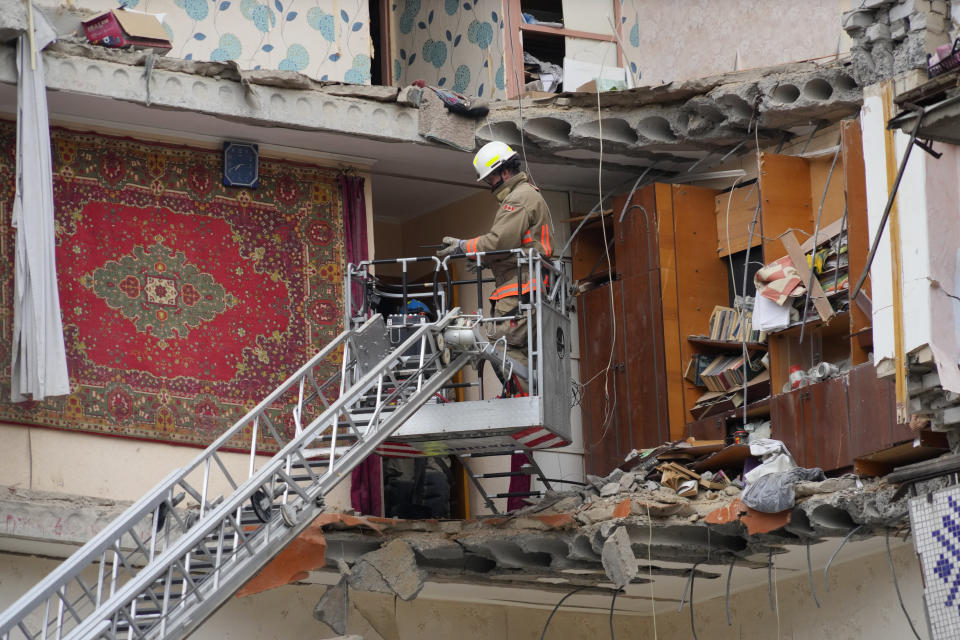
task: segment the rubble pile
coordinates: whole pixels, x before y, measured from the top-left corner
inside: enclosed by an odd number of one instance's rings
[[[548,579],[561,586],[605,586],[643,583],[660,575],[687,576],[693,563],[706,579],[721,576],[707,565],[724,566],[736,557],[738,566],[766,567],[771,555],[785,552],[788,546],[820,542],[830,537],[864,539],[897,526],[906,519],[906,500],[893,500],[896,487],[879,480],[862,480],[852,475],[824,479],[820,471],[799,469],[778,441],[761,440],[752,445],[689,441],[674,443],[633,454],[628,461],[605,477],[589,476],[583,489],[567,492],[548,492],[541,500],[511,514],[468,521],[368,519],[380,532],[362,532],[339,521],[337,528],[324,530],[327,543],[327,568],[369,565],[365,558],[401,539],[409,548],[415,569],[407,571],[407,580],[451,581],[467,578],[471,583],[543,585]],[[773,513],[748,506],[748,493],[757,481],[756,470],[772,464],[761,477],[776,478],[778,473],[789,479],[791,507]],[[365,589],[352,570],[351,587]],[[401,598],[420,590],[408,583]],[[376,590],[383,590],[388,580],[376,579]],[[768,451],[758,458],[751,451]]]

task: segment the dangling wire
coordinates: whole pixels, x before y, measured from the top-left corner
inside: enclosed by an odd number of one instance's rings
[[[589,588],[585,586],[581,586],[574,589],[564,596],[555,606],[546,620],[544,627],[540,636],[540,640],[544,640],[548,628],[553,616],[554,616],[562,604],[569,598],[580,591]]]
[[[845,536],[841,543],[831,556],[828,561],[824,569],[824,580],[827,592],[829,592],[828,571],[830,566],[835,558],[848,541],[863,525],[858,525]]]
[[[613,624],[614,608],[616,599],[618,594],[620,593],[621,589],[615,589],[612,596],[610,608],[609,619],[609,624],[610,634],[611,640],[615,640],[614,626]]]
[[[696,570],[699,563],[694,564],[690,574],[689,587],[690,600],[689,605],[689,613],[691,630],[694,640],[698,640],[698,638],[695,626],[694,613],[694,585]]]
[[[768,591],[769,603],[772,611],[776,611],[776,605],[774,601],[773,590],[773,552],[772,548],[768,552]]]
[[[914,626],[905,606],[899,586],[891,551],[889,529],[887,529],[885,537],[885,542],[891,574],[893,581],[900,606],[909,625],[912,632],[917,640],[921,640],[919,635]]]
[[[808,577],[810,590],[817,608],[821,608],[821,607],[814,588],[814,584],[812,572],[810,540],[806,539],[806,556],[808,568]]]
[[[730,590],[733,570],[737,559],[738,558],[734,555],[731,560],[728,572],[725,594],[725,608],[728,626],[732,626],[732,621],[730,611]]]

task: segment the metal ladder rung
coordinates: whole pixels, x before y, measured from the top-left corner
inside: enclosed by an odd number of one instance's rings
[[[474,475],[475,478],[500,478],[507,477],[528,476],[532,476],[537,474],[536,470],[530,467],[525,467],[518,471],[500,472],[494,472]]]
[[[529,491],[527,492],[509,492],[496,494],[489,497],[496,498],[524,497],[539,496],[543,494],[539,491]]]

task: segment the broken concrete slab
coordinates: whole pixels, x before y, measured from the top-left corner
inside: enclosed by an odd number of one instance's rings
[[[20,0],[0,0],[0,43],[18,38],[20,34],[25,33],[28,29],[28,21],[26,7],[25,3]]]
[[[0,487],[0,537],[47,542],[76,546],[82,545],[120,516],[131,503],[126,501],[120,501],[68,494],[32,490],[16,487]],[[137,533],[143,540],[150,536],[149,525],[145,524]]]
[[[412,600],[422,590],[426,574],[418,565],[413,550],[409,544],[403,540],[397,539],[391,541],[379,550],[366,554],[354,565],[352,574],[348,579],[351,587],[363,590],[395,594],[403,600]]]
[[[319,92],[331,95],[362,98],[382,102],[396,102],[398,96],[399,88],[391,86],[373,85],[341,84],[331,84],[323,87]]]
[[[328,587],[319,600],[313,611],[314,618],[326,624],[335,632],[339,634],[345,634],[348,628],[350,607],[348,580],[345,576],[334,586]]]
[[[611,482],[603,486],[600,491],[600,497],[609,497],[620,493],[621,489],[619,482]]]
[[[604,543],[601,555],[602,564],[607,576],[615,586],[622,588],[638,577],[638,561],[632,550],[630,537],[626,530],[621,527],[616,530]]]

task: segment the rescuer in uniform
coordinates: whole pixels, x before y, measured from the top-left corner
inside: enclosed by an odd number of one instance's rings
[[[520,157],[505,142],[493,141],[483,146],[472,161],[479,179],[490,187],[499,204],[492,226],[486,234],[470,239],[443,237],[444,248],[438,251],[438,256],[512,249],[535,249],[541,256],[549,258],[552,254],[548,208],[538,189],[529,182],[527,174],[520,169]],[[523,282],[518,282],[517,257],[513,254],[484,258],[484,265],[492,270],[496,286],[490,297],[494,317],[520,315],[519,305],[521,297],[526,301],[531,289],[525,269],[522,275]],[[527,365],[527,321],[523,316],[512,320],[496,323],[495,339],[506,337],[508,356],[525,369]],[[520,380],[522,390],[527,391],[527,380]]]

